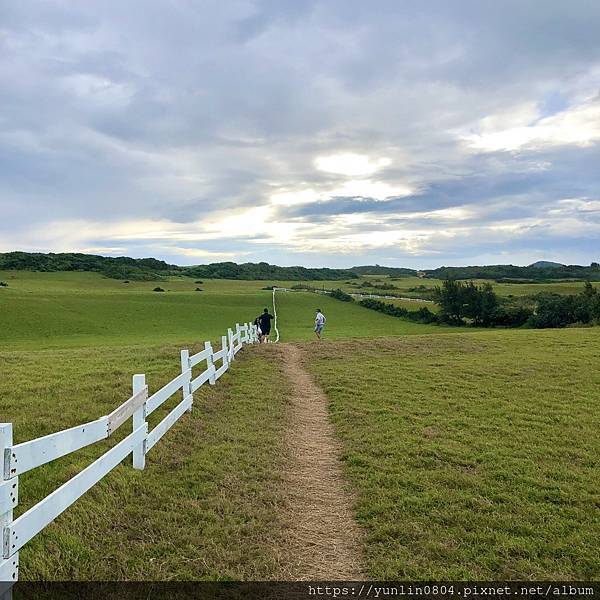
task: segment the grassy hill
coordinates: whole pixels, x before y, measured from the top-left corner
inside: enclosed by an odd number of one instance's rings
[[[282,267],[263,262],[238,264],[231,262],[214,263],[187,267],[169,264],[153,258],[134,259],[127,257],[108,257],[76,253],[39,253],[11,252],[0,254],[0,270],[21,270],[45,272],[75,271],[82,272],[97,272],[114,279],[145,280],[155,280],[169,276],[182,275],[199,278],[246,280],[282,279],[295,281],[304,280],[320,281],[325,280],[338,280],[359,277],[356,273],[349,270],[322,268],[308,268],[300,266]]]
[[[227,328],[238,322],[253,321],[265,306],[271,308],[272,292],[260,281],[198,280],[185,277],[172,277],[159,281],[132,281],[127,283],[103,277],[96,273],[61,272],[45,273],[8,271],[0,273],[0,280],[4,280],[10,285],[0,289],[0,338],[4,344],[14,348],[35,347],[63,347],[185,342],[208,339],[219,340]],[[294,341],[312,338],[314,314],[318,304],[328,317],[326,337],[341,338],[440,332],[439,328],[409,323],[356,306],[347,307],[337,301],[322,295],[295,292],[277,295],[281,308],[281,324],[282,340]],[[268,283],[290,287],[293,281],[270,281]],[[160,293],[151,291],[158,285],[166,292]],[[333,287],[336,282],[325,282],[326,287]]]

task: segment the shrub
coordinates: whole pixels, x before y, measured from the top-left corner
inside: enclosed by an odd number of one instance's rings
[[[378,311],[391,316],[408,319],[415,322],[425,323],[429,324],[438,322],[438,316],[426,307],[422,307],[415,311],[410,311],[402,307],[400,307],[374,299],[367,298],[360,301],[360,305],[366,308]]]
[[[8,287],[8,283],[4,282],[5,281],[0,281],[0,287]]]
[[[334,298],[341,301],[348,302],[352,302],[353,300],[352,296],[350,295],[338,288],[338,289],[333,290],[330,295]]]
[[[152,290],[155,292],[164,292],[166,291],[162,288],[160,287],[156,287]]]
[[[496,309],[492,317],[490,324],[494,326],[515,327],[520,327],[527,323],[533,314],[532,309],[522,306],[501,306]]]

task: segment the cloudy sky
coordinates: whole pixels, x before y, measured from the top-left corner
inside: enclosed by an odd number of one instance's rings
[[[0,0],[0,251],[81,251],[108,255],[153,256],[184,265],[226,260],[333,266],[375,263],[415,267],[493,263],[527,264],[540,258],[587,265],[600,256],[600,2],[585,0],[462,0],[458,2],[419,0],[127,0]]]

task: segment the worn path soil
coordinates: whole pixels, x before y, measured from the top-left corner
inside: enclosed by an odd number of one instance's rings
[[[285,528],[284,548],[286,569],[285,578],[295,580],[361,580],[365,579],[362,560],[362,533],[353,518],[351,507],[351,499],[346,489],[339,462],[340,447],[329,419],[327,407],[328,401],[323,391],[304,367],[305,352],[293,344],[279,344],[283,359],[284,371],[291,384],[291,411],[289,432],[287,441],[288,463],[284,477],[287,510]]]

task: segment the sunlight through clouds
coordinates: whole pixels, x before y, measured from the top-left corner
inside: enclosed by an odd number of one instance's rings
[[[327,156],[320,156],[315,159],[316,168],[322,171],[354,177],[359,177],[373,174],[381,169],[390,165],[392,160],[384,157],[373,160],[368,156],[354,153],[341,153]]]

